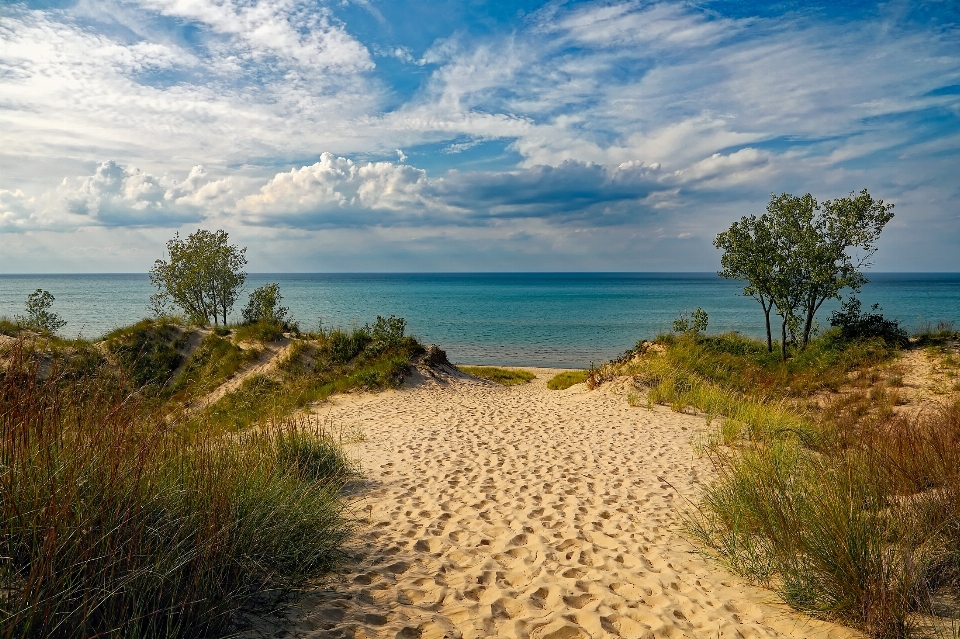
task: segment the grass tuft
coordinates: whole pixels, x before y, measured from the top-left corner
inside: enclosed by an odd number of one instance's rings
[[[547,388],[551,390],[564,390],[576,384],[586,382],[588,377],[588,371],[566,371],[558,374],[551,378],[547,383]]]
[[[506,386],[517,385],[527,383],[536,378],[536,376],[528,371],[488,366],[459,366],[458,368],[465,373],[474,377],[491,381]]]

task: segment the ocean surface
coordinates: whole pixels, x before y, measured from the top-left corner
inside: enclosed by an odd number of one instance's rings
[[[247,292],[265,283],[279,282],[284,302],[302,328],[363,326],[380,315],[406,317],[408,330],[426,343],[439,344],[456,363],[575,367],[608,361],[643,340],[668,330],[680,311],[701,307],[709,313],[709,332],[732,330],[759,337],[764,333],[760,304],[741,295],[743,285],[708,273],[593,273],[485,274],[249,274],[245,288]],[[22,313],[26,296],[38,287],[50,291],[56,299],[52,310],[68,321],[62,335],[94,338],[147,316],[148,298],[153,292],[146,274],[76,274],[72,275],[0,275],[0,316],[12,317]],[[865,308],[879,302],[886,316],[898,319],[911,331],[928,322],[949,321],[960,327],[960,274],[872,273],[860,296]],[[827,303],[817,318],[827,327],[829,313],[837,304]],[[247,298],[245,293],[235,309],[234,321]]]

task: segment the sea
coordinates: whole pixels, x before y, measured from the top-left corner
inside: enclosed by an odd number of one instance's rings
[[[641,341],[670,330],[672,322],[680,313],[702,308],[709,314],[709,332],[734,331],[759,338],[764,332],[760,303],[742,295],[743,283],[720,278],[714,273],[590,273],[306,274],[249,273],[245,286],[246,293],[265,283],[279,283],[284,305],[303,330],[323,328],[354,328],[373,322],[378,315],[405,317],[408,331],[427,344],[438,344],[455,363],[580,368],[610,360]],[[0,316],[11,318],[23,313],[27,295],[40,287],[56,297],[52,309],[68,322],[60,334],[91,339],[149,316],[148,299],[154,291],[146,274],[45,274],[41,275],[0,275]],[[911,332],[944,321],[960,328],[960,273],[871,273],[859,296],[865,309],[878,302],[885,316],[896,319]],[[828,327],[830,311],[839,305],[829,301],[817,316],[821,326]],[[242,294],[231,321],[236,321],[247,295]]]

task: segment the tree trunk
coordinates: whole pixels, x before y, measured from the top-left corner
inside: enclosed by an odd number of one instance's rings
[[[816,307],[812,299],[808,304],[808,305],[803,334],[802,343],[802,351],[807,347],[814,317],[816,311]]]
[[[781,328],[781,355],[782,361],[786,362],[787,356],[786,350],[787,332],[787,318],[788,317],[784,316],[782,321]]]
[[[767,343],[768,352],[772,353],[772,338],[770,318],[770,314],[773,305],[771,301],[770,307],[764,306],[765,316],[766,331]]]

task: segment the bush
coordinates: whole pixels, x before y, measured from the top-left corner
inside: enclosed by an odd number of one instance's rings
[[[679,333],[684,333],[691,331],[695,334],[706,331],[708,324],[708,313],[699,307],[691,313],[689,319],[686,312],[681,312],[677,319],[673,321],[672,327],[674,332]]]
[[[144,320],[129,328],[115,331],[106,337],[107,348],[116,358],[120,366],[136,388],[165,386],[169,381],[174,371],[179,367],[183,360],[178,350],[171,344],[177,331],[170,325],[149,320]]]
[[[281,595],[332,569],[339,562],[341,545],[352,531],[340,490],[351,473],[336,441],[320,430],[293,423],[224,438],[178,436],[160,415],[154,415],[106,374],[71,380],[59,374],[57,360],[52,373],[41,380],[38,365],[24,356],[21,344],[0,376],[0,604],[0,637],[64,638],[115,636],[150,638],[219,636],[229,632],[240,608],[274,607]]]
[[[370,342],[367,348],[374,353],[378,354],[399,346],[404,337],[406,322],[404,318],[398,318],[392,315],[388,319],[378,315],[374,325],[365,327],[365,331],[370,335]]]
[[[848,341],[876,338],[881,338],[891,345],[903,346],[908,343],[907,332],[901,328],[896,320],[885,319],[878,311],[882,309],[876,304],[872,305],[870,313],[861,313],[861,301],[851,295],[847,300],[843,302],[840,310],[831,312],[830,321],[831,326],[839,328],[841,338]]]
[[[280,325],[285,328],[287,327],[289,308],[279,305],[282,298],[278,282],[259,287],[250,294],[247,305],[242,311],[243,323],[248,324],[264,323]]]
[[[343,330],[337,329],[328,334],[328,341],[331,358],[338,363],[347,363],[362,353],[367,346],[371,341],[370,333],[365,329],[358,329],[351,332],[347,332]]]
[[[44,332],[55,332],[65,326],[67,322],[49,310],[55,300],[54,296],[47,291],[38,288],[28,296],[25,306],[26,316],[18,318],[25,327]]]

